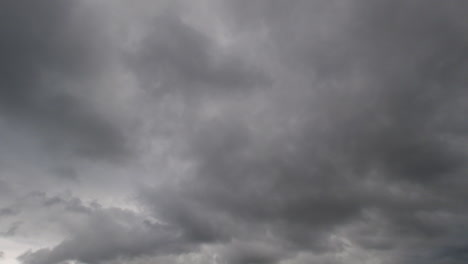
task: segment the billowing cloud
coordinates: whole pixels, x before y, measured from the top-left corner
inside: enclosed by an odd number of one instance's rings
[[[73,231],[80,235],[64,241],[51,249],[43,249],[33,252],[27,252],[18,258],[25,263],[37,264],[58,263],[72,259],[85,263],[99,263],[103,261],[119,257],[129,258],[143,254],[175,254],[186,251],[192,246],[187,244],[182,240],[178,239],[177,233],[159,224],[153,223],[149,220],[141,219],[131,211],[127,211],[115,208],[106,209],[94,208],[86,219],[83,227],[79,227]]]
[[[4,2],[2,10],[10,10],[0,27],[6,59],[0,65],[0,115],[9,122],[0,124],[13,141],[14,159],[2,150],[0,155],[25,165],[8,166],[1,174],[0,187],[6,199],[0,203],[0,225],[3,239],[24,244],[17,260],[25,264],[60,264],[72,261],[88,264],[207,263],[240,264],[365,263],[440,263],[455,264],[467,262],[466,159],[466,98],[468,37],[467,5],[464,1],[316,0],[273,1],[263,0],[136,1],[131,3],[104,0],[96,4],[88,1],[60,2]],[[29,128],[18,134],[10,132],[15,128]],[[48,140],[54,145],[36,144]],[[40,163],[30,157],[41,156]]]

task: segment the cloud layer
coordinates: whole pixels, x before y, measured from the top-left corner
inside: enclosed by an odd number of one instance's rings
[[[132,264],[167,263],[271,264],[334,263],[438,263],[453,264],[464,263],[468,260],[466,173],[466,99],[468,39],[467,2],[459,0],[439,1],[299,0],[287,1],[265,0],[133,1],[7,1],[0,3],[3,59],[0,63],[0,131],[6,147],[0,151],[0,248],[5,262],[27,264]]]

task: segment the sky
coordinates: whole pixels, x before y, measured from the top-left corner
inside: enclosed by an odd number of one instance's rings
[[[456,264],[468,263],[468,125],[465,114],[468,110],[468,0],[201,0],[1,0],[0,13],[0,263],[13,264]]]

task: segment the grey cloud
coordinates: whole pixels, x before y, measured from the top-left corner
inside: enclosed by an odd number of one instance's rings
[[[460,96],[464,98],[466,63],[462,56],[466,47],[462,14],[446,3],[417,1],[410,3],[383,1],[376,2],[358,1],[350,6],[351,10],[337,35],[327,36],[331,45],[321,45],[307,30],[297,43],[288,39],[278,39],[279,49],[285,48],[283,55],[300,52],[299,63],[311,66],[299,70],[310,74],[309,87],[288,87],[289,91],[307,96],[307,90],[314,90],[311,96],[303,100],[309,115],[302,118],[301,130],[288,134],[278,142],[263,141],[259,138],[268,136],[269,131],[262,131],[267,135],[258,135],[251,128],[254,124],[231,118],[200,124],[200,135],[191,138],[193,158],[198,161],[196,175],[181,187],[184,199],[171,199],[172,210],[191,212],[187,208],[206,208],[206,215],[226,213],[240,226],[251,232],[247,235],[235,229],[231,236],[243,239],[254,233],[258,240],[264,237],[261,227],[266,226],[271,234],[298,250],[337,251],[336,247],[318,246],[340,227],[363,219],[363,211],[375,208],[388,222],[388,234],[397,233],[403,236],[399,239],[394,237],[379,248],[391,250],[393,244],[420,242],[415,248],[414,258],[428,250],[439,247],[448,242],[440,239],[430,245],[423,242],[426,237],[449,238],[456,226],[432,223],[417,215],[434,213],[439,211],[465,215],[452,206],[460,198],[447,190],[465,182],[460,177],[465,170],[466,153],[458,142],[462,136],[463,121],[443,118],[448,107],[452,113],[462,113],[465,109],[458,101]],[[281,30],[273,30],[273,38],[286,38],[284,28],[295,27],[295,15],[301,14],[307,7],[310,13],[317,3],[298,1],[296,7],[279,11],[266,2],[256,1],[260,16],[271,6],[275,9],[272,19],[280,18]],[[404,205],[413,203],[409,197],[400,199],[389,191],[389,187],[427,195],[429,200],[416,203],[411,208]],[[290,118],[295,118],[303,108],[299,106],[291,106]],[[405,263],[405,249],[397,249],[402,255],[399,261]],[[431,199],[440,199],[431,207],[427,206]],[[464,3],[457,2],[457,9],[466,9]],[[286,144],[293,146],[293,152],[287,152]],[[274,101],[272,108],[282,103]],[[372,182],[377,185],[370,187],[365,185]],[[279,121],[276,126],[287,126]]]
[[[97,156],[109,156],[118,155],[124,151],[124,139],[118,130],[82,96],[89,93],[90,80],[96,78],[95,73],[99,71],[106,59],[103,47],[104,39],[98,37],[100,33],[94,24],[92,15],[80,13],[79,4],[75,1],[46,2],[26,1],[2,1],[1,6],[2,14],[0,30],[2,37],[1,51],[3,55],[0,67],[0,109],[2,117],[7,119],[17,129],[33,130],[35,135],[40,135],[52,146],[61,146],[84,155]]]
[[[18,221],[13,223],[12,223],[8,229],[9,230],[3,231],[5,232],[0,232],[0,236],[5,236],[7,237],[14,236],[22,224],[22,222]]]
[[[19,259],[24,263],[32,264],[59,263],[69,260],[77,260],[84,263],[102,263],[103,261],[115,259],[120,257],[126,259],[147,254],[175,254],[192,250],[195,245],[187,243],[179,238],[177,230],[172,230],[170,227],[158,224],[153,221],[131,211],[113,208],[87,207],[86,211],[88,215],[83,225],[74,231],[76,235],[69,239],[65,240],[53,248],[45,248],[24,253]]]
[[[19,213],[17,209],[16,208],[12,208],[9,207],[5,208],[1,208],[0,211],[0,217],[5,217],[17,215]]]
[[[224,260],[228,263],[238,264],[247,263],[255,263],[264,264],[273,263],[285,257],[284,251],[280,248],[276,248],[273,246],[259,242],[255,243],[243,242],[234,241],[226,250],[223,255]]]
[[[126,53],[125,63],[143,89],[152,95],[144,100],[160,103],[158,92],[190,99],[196,98],[199,104],[191,104],[184,101],[177,119],[169,116],[167,122],[179,123],[170,139],[183,146],[172,154],[190,164],[190,169],[178,168],[166,178],[162,170],[151,168],[155,180],[143,184],[135,196],[141,214],[122,209],[87,206],[79,199],[67,199],[36,193],[36,203],[45,208],[82,214],[85,219],[59,245],[25,253],[20,259],[25,264],[56,264],[70,259],[87,263],[130,262],[141,257],[153,257],[179,263],[184,255],[194,253],[213,254],[222,264],[261,263],[419,263],[461,263],[466,260],[467,231],[466,192],[466,131],[465,112],[467,63],[465,57],[468,48],[466,12],[468,8],[464,1],[396,1],[384,0],[324,1],[256,1],[216,1],[235,32],[256,32],[258,27],[266,27],[269,45],[260,47],[267,50],[268,58],[251,65],[248,57],[221,54],[215,42],[208,34],[185,22],[180,13],[172,12],[150,21],[148,34],[134,51]]]
[[[198,95],[221,94],[249,90],[259,85],[264,85],[268,83],[268,75],[246,58],[227,53],[221,49],[214,38],[185,22],[180,17],[171,12],[156,18],[149,23],[149,29],[138,50],[129,56],[129,64],[136,72],[144,88],[156,91],[156,95],[171,93],[186,95],[190,98]]]

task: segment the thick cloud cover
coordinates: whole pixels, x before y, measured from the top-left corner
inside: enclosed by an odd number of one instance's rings
[[[116,155],[122,153],[121,135],[104,116],[94,110],[86,98],[94,87],[86,87],[90,81],[103,66],[101,60],[105,60],[105,47],[98,47],[104,40],[93,27],[91,14],[82,14],[80,10],[76,10],[74,1],[1,1],[1,27],[2,43],[0,47],[2,52],[1,73],[0,105],[3,118],[7,119],[10,126],[27,124],[25,129],[33,130],[40,136],[46,137],[55,145],[71,145],[72,150],[91,156]]]
[[[467,166],[467,125],[463,114],[467,111],[468,41],[468,3],[460,0],[436,1],[346,0],[278,0],[116,1],[24,1],[3,1],[0,5],[3,60],[0,64],[0,132],[7,140],[0,153],[0,249],[6,263],[39,264],[83,263],[88,264],[207,263],[233,264],[372,263],[388,264],[431,263],[459,264],[468,261]]]

